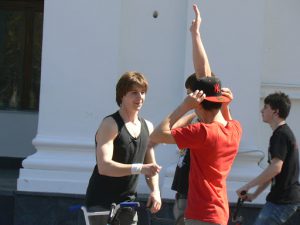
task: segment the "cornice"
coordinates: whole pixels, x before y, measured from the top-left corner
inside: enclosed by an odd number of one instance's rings
[[[261,86],[261,98],[265,98],[268,94],[278,91],[284,92],[285,93],[289,96],[291,100],[300,100],[300,84],[296,84],[280,83],[262,83]]]

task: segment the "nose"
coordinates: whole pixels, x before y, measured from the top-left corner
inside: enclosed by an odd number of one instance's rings
[[[138,98],[136,99],[142,100],[144,97],[144,93],[142,92],[138,92],[136,97]]]
[[[137,96],[138,94],[138,98],[142,98],[143,95],[142,92],[138,92]]]

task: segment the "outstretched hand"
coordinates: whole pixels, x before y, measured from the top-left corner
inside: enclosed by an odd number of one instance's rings
[[[199,32],[200,25],[201,23],[201,19],[200,12],[196,4],[195,5],[194,3],[193,8],[195,14],[195,18],[192,22],[192,23],[190,27],[190,31],[191,33],[195,33]]]
[[[149,177],[150,177],[154,176],[160,172],[161,168],[161,166],[160,166],[155,163],[152,163],[148,164],[144,164],[142,167],[141,173]]]

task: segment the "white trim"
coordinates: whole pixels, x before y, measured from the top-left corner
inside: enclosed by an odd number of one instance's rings
[[[293,84],[275,83],[262,83],[261,86],[261,98],[265,98],[268,94],[278,91],[281,91],[285,93],[289,96],[291,100],[300,100],[300,84]]]
[[[94,143],[91,139],[79,137],[69,137],[71,138],[59,136],[54,136],[38,135],[33,139],[32,144],[38,149],[47,147],[52,149],[61,148],[65,148],[75,150],[89,149],[93,149],[95,148],[95,144]]]

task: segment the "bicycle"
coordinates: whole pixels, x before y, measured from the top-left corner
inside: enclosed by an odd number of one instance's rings
[[[148,214],[147,217],[148,218],[147,223],[149,225],[154,223],[152,222],[157,222],[160,224],[178,225],[182,225],[184,220],[183,215],[176,220],[169,218],[158,217],[156,214],[152,214],[150,211],[150,207],[148,207],[138,202],[122,202],[118,204],[113,203],[111,206],[110,210],[105,211],[89,212],[86,208],[85,206],[79,205],[73,206],[69,208],[73,211],[80,209],[83,211],[85,222],[86,225],[93,225],[90,220],[91,217],[100,216],[106,216],[108,217],[106,225],[112,225],[114,221],[115,218],[118,217],[118,213],[119,209],[130,208],[134,209],[135,211],[139,211],[143,213],[143,212]]]
[[[122,209],[127,208],[136,210],[140,206],[139,202],[122,202],[118,204],[112,203],[111,207],[109,211],[103,211],[91,212],[87,211],[86,207],[84,206],[82,206],[80,207],[83,212],[85,220],[86,225],[92,225],[90,221],[90,217],[101,216],[108,216],[107,221],[107,225],[112,225],[113,222],[116,217],[117,219],[118,213],[122,212],[119,210]]]

